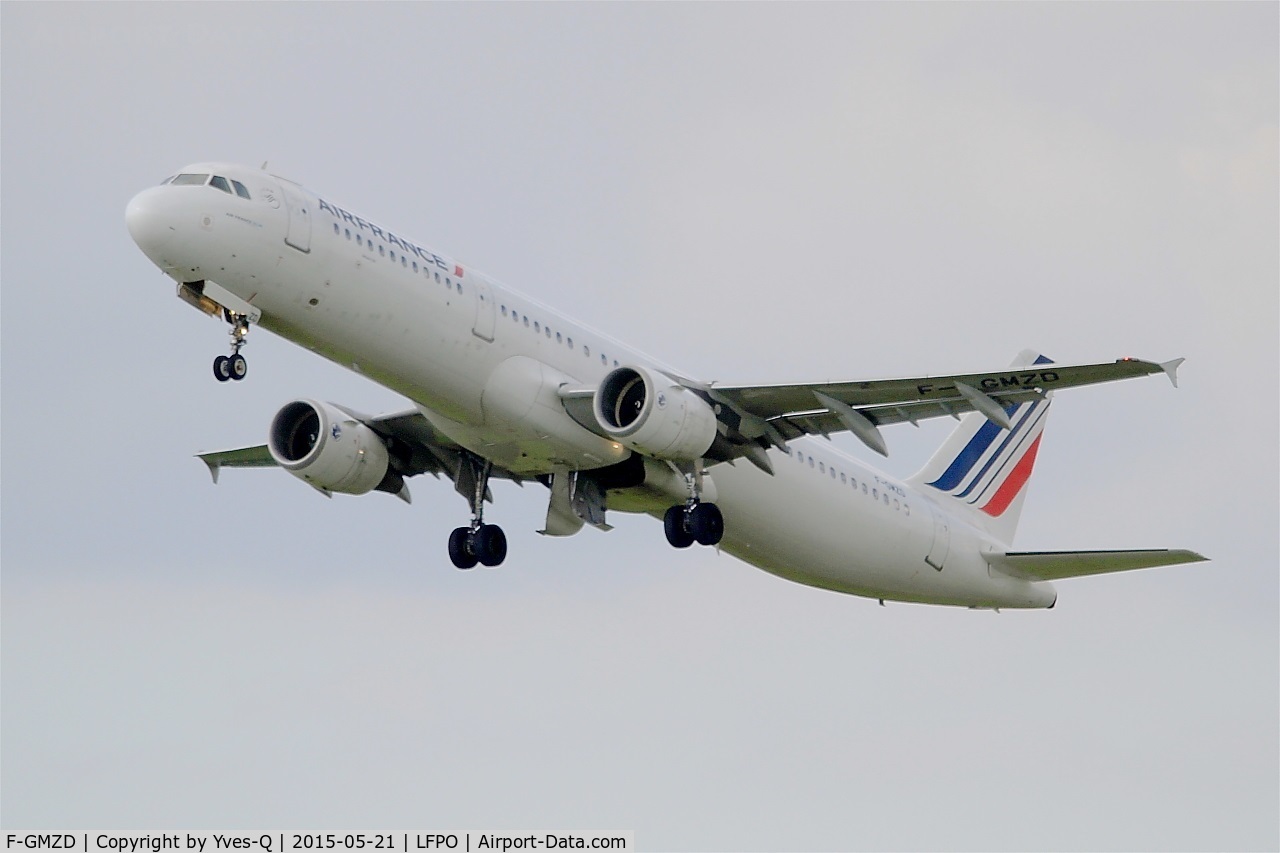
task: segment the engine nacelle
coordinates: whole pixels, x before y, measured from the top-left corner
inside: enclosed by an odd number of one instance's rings
[[[706,402],[668,376],[642,367],[623,366],[609,372],[594,396],[593,410],[599,427],[610,437],[644,455],[660,459],[690,461],[702,457],[716,438],[717,420],[715,413]]]
[[[296,400],[284,406],[272,419],[268,444],[269,452],[278,465],[318,489],[329,492],[363,495],[378,487],[388,475],[390,462],[386,446],[380,437],[368,426],[330,405],[310,400]]]

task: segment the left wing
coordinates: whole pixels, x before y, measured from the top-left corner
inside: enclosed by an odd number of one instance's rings
[[[429,473],[437,477],[444,475],[454,482],[459,492],[467,496],[474,487],[479,466],[484,462],[437,431],[427,419],[416,409],[374,417],[362,414],[349,408],[333,404],[338,409],[371,428],[387,441],[390,465],[405,478],[419,474]],[[197,454],[198,458],[207,465],[216,484],[221,468],[271,467],[277,465],[266,445]],[[525,478],[494,465],[489,475],[522,483]],[[403,500],[409,501],[407,490],[398,494]],[[492,501],[492,494],[486,489],[485,500]]]
[[[1022,354],[1035,362],[994,372],[944,376],[812,384],[748,386],[699,386],[690,382],[689,386],[721,405],[721,421],[726,424],[728,444],[741,446],[738,456],[754,456],[747,444],[780,446],[786,441],[807,434],[825,435],[848,429],[876,451],[888,455],[878,426],[978,411],[1005,428],[1009,425],[1004,409],[1055,390],[1162,373],[1168,375],[1176,387],[1176,371],[1183,359],[1160,363],[1128,358],[1107,363],[1062,367],[1030,352]]]

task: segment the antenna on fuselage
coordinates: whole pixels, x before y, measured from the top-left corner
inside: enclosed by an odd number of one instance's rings
[[[264,161],[261,168],[262,171],[266,171],[267,167],[267,162],[269,161]]]

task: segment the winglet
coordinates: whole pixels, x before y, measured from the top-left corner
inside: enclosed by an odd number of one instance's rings
[[[1179,367],[1185,360],[1185,358],[1179,358],[1158,364],[1169,378],[1173,386],[1178,388],[1177,373]]]
[[[821,405],[833,412],[845,427],[851,431],[869,447],[884,456],[888,456],[886,444],[876,425],[865,416],[850,406],[823,393],[814,391],[813,395]]]
[[[197,457],[208,466],[213,482],[216,485],[218,481],[221,465],[212,459],[202,455]]]

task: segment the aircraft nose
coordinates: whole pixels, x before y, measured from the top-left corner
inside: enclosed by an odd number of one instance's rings
[[[166,187],[154,187],[145,190],[133,197],[128,204],[125,213],[126,226],[132,238],[137,245],[153,262],[160,263],[162,251],[175,234],[174,222],[166,209],[169,206],[164,203]]]

